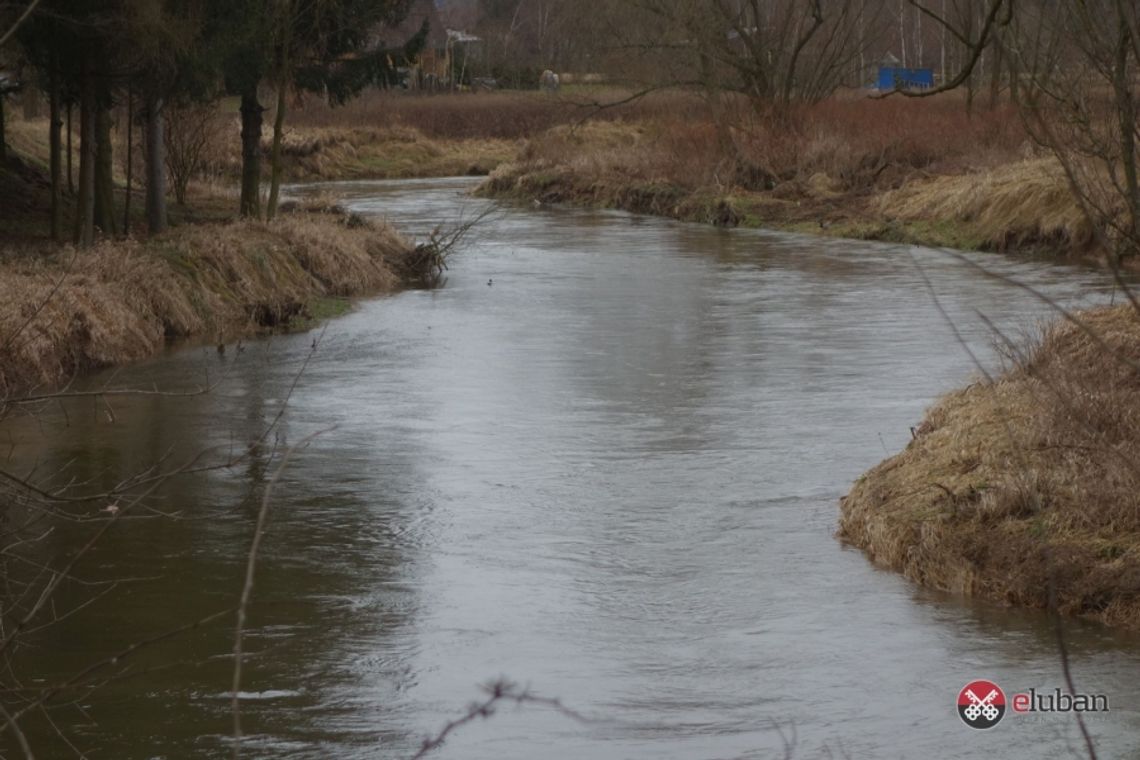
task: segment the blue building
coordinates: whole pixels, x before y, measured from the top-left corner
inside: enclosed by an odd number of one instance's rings
[[[882,91],[889,91],[899,89],[928,89],[934,87],[934,70],[930,68],[909,68],[893,65],[881,65],[878,70],[878,76],[875,87]]]

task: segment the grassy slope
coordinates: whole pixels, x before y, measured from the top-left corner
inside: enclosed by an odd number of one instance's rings
[[[325,298],[388,292],[408,283],[409,263],[415,256],[412,245],[386,227],[348,223],[344,217],[299,212],[288,214],[271,225],[249,221],[187,225],[148,240],[108,241],[83,252],[67,248],[48,255],[9,255],[0,261],[0,343],[4,348],[0,371],[0,394],[35,385],[51,385],[86,369],[136,360],[157,352],[168,337],[197,336],[219,341],[314,315],[328,308]]]
[[[930,410],[907,449],[864,474],[841,504],[840,537],[867,552],[873,560],[927,586],[1031,607],[1046,607],[1053,588],[1060,612],[1089,616],[1110,623],[1140,630],[1140,411],[1140,324],[1140,317],[1128,306],[1085,313],[1081,319],[1097,338],[1066,322],[1051,327],[1038,345],[993,383],[978,383],[948,395]]]

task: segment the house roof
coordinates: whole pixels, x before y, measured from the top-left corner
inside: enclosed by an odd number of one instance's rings
[[[389,48],[402,47],[422,29],[426,20],[428,27],[426,49],[442,50],[447,47],[448,36],[433,0],[414,0],[404,20],[395,26],[385,25],[374,31],[374,37],[378,46]]]

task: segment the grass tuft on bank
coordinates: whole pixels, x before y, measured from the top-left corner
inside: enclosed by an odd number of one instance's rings
[[[946,396],[929,411],[907,448],[862,476],[841,503],[840,538],[865,551],[872,560],[928,587],[1024,606],[1047,608],[1053,592],[1060,613],[1091,617],[1110,624],[1140,630],[1140,319],[1129,306],[1097,310],[1079,315],[1083,328],[1064,321],[1047,328],[1028,351],[1009,351],[1007,370],[993,382],[980,382]]]
[[[148,240],[107,240],[90,249],[10,249],[0,254],[0,398],[36,386],[53,386],[85,370],[142,359],[157,352],[168,339],[193,337],[219,342],[318,316],[336,298],[382,293],[430,279],[431,258],[389,227],[323,208],[314,211],[298,208],[272,222],[240,221],[183,225]]]

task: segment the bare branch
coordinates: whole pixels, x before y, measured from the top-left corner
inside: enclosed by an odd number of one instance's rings
[[[31,15],[36,9],[42,0],[33,0],[22,14],[0,39],[0,47],[7,43],[21,26]]]
[[[986,16],[980,36],[976,42],[966,41],[969,57],[963,66],[951,80],[937,87],[920,90],[914,90],[897,88],[888,92],[870,96],[874,98],[884,98],[898,93],[905,97],[920,98],[929,97],[956,89],[968,80],[972,75],[997,26],[1007,26],[1012,19],[1012,0],[994,0]],[[1000,19],[998,15],[1002,8],[1006,8],[1006,15]],[[943,19],[948,30],[952,30],[951,26]],[[939,17],[928,11],[928,16]]]
[[[309,435],[286,451],[278,468],[266,486],[263,494],[247,559],[245,576],[237,610],[233,652],[234,664],[232,683],[233,747],[233,756],[235,760],[240,757],[242,734],[240,715],[240,693],[243,657],[242,646],[247,609],[252,595],[257,557],[263,535],[271,501],[272,492],[294,453],[316,438],[335,428],[328,428]]]
[[[565,706],[557,699],[538,696],[525,689],[521,689],[515,684],[505,679],[500,679],[481,688],[489,695],[485,700],[472,703],[465,714],[449,722],[435,735],[424,739],[418,752],[410,760],[420,760],[443,745],[450,734],[461,727],[478,719],[485,719],[492,716],[500,702],[512,702],[519,705],[530,703],[552,708],[569,718],[581,723],[591,722],[589,718]]]

